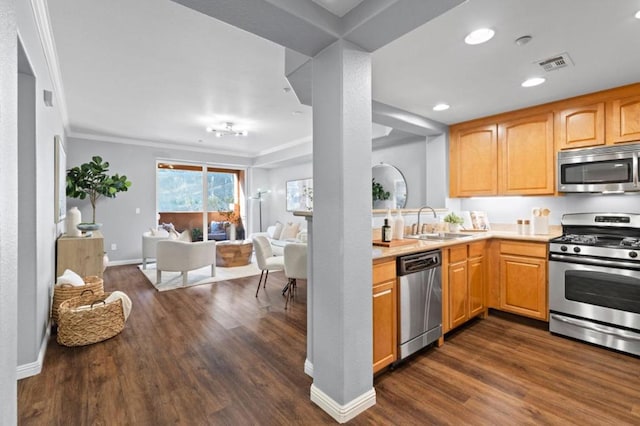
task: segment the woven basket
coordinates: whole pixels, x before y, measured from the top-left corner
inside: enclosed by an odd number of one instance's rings
[[[58,312],[58,323],[57,340],[59,344],[66,346],[81,346],[103,341],[117,335],[124,329],[125,321],[122,301],[119,299],[111,303],[105,304],[104,300],[112,293],[104,293],[99,295],[87,294],[69,299],[61,303]],[[87,305],[92,307],[85,310],[76,311],[72,309]]]
[[[85,291],[90,290],[95,295],[104,294],[103,279],[97,276],[88,276],[83,278],[85,285],[83,286],[74,286],[70,284],[66,284],[56,285],[54,288],[54,294],[51,315],[52,321],[57,324],[58,321],[58,313],[60,304],[68,299],[79,296]]]

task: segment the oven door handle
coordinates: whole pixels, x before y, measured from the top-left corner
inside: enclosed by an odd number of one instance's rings
[[[640,270],[640,264],[636,263],[617,261],[613,261],[601,259],[589,258],[591,257],[571,256],[552,253],[549,256],[549,260],[554,261],[561,261],[569,263],[577,264],[581,264],[614,268],[623,268],[629,269]]]
[[[561,316],[555,314],[551,314],[551,318],[558,321],[595,331],[601,333],[614,336],[628,340],[640,341],[640,334],[633,333],[618,329],[597,324],[587,321]]]

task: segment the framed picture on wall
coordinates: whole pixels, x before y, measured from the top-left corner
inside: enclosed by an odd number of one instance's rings
[[[66,155],[62,141],[62,138],[57,134],[54,138],[54,156],[55,160],[54,171],[54,200],[55,204],[54,211],[54,218],[56,224],[66,217]]]
[[[290,212],[294,211],[309,210],[309,211],[313,209],[313,185],[312,178],[305,179],[301,179],[288,181],[286,183],[286,210]]]

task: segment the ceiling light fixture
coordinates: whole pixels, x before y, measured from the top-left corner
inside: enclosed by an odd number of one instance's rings
[[[640,10],[636,12],[634,16],[635,16],[636,19],[640,19]]]
[[[223,129],[216,129],[212,127],[206,127],[206,131],[211,133],[215,133],[215,136],[219,138],[223,136],[247,136],[248,132],[245,130],[234,130],[233,127],[234,124],[231,122],[226,122]]]
[[[473,45],[484,43],[491,39],[495,33],[492,29],[486,28],[480,28],[470,33],[466,36],[464,40],[466,44]]]
[[[433,108],[434,111],[442,111],[446,110],[450,108],[450,105],[449,105],[445,103],[440,103],[436,105]]]
[[[539,77],[533,77],[535,78],[530,78],[526,80],[522,83],[521,84],[522,87],[532,87],[537,86],[545,82],[546,80],[545,78]]]

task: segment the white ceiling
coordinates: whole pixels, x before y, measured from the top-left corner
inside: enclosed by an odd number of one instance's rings
[[[102,138],[107,140],[161,142],[255,157],[288,146],[309,142],[311,135],[311,108],[299,104],[294,93],[283,90],[288,84],[284,76],[284,48],[168,0],[58,0],[47,3],[65,94],[57,97],[66,103],[69,135]],[[640,21],[632,16],[640,7],[640,0],[470,0],[373,53],[373,99],[447,124],[640,81]],[[548,73],[537,68],[534,61],[568,51],[575,65]],[[228,120],[249,131],[249,136],[217,138],[204,130],[208,126],[219,126]],[[466,33],[483,25],[495,29],[495,38],[483,45],[469,46],[462,43]],[[313,0],[340,17],[361,1]],[[526,78],[543,74],[548,81],[540,87],[524,89],[519,84]],[[513,41],[524,34],[534,37],[526,46],[517,46]],[[434,113],[432,106],[440,102],[450,103],[450,110]]]

